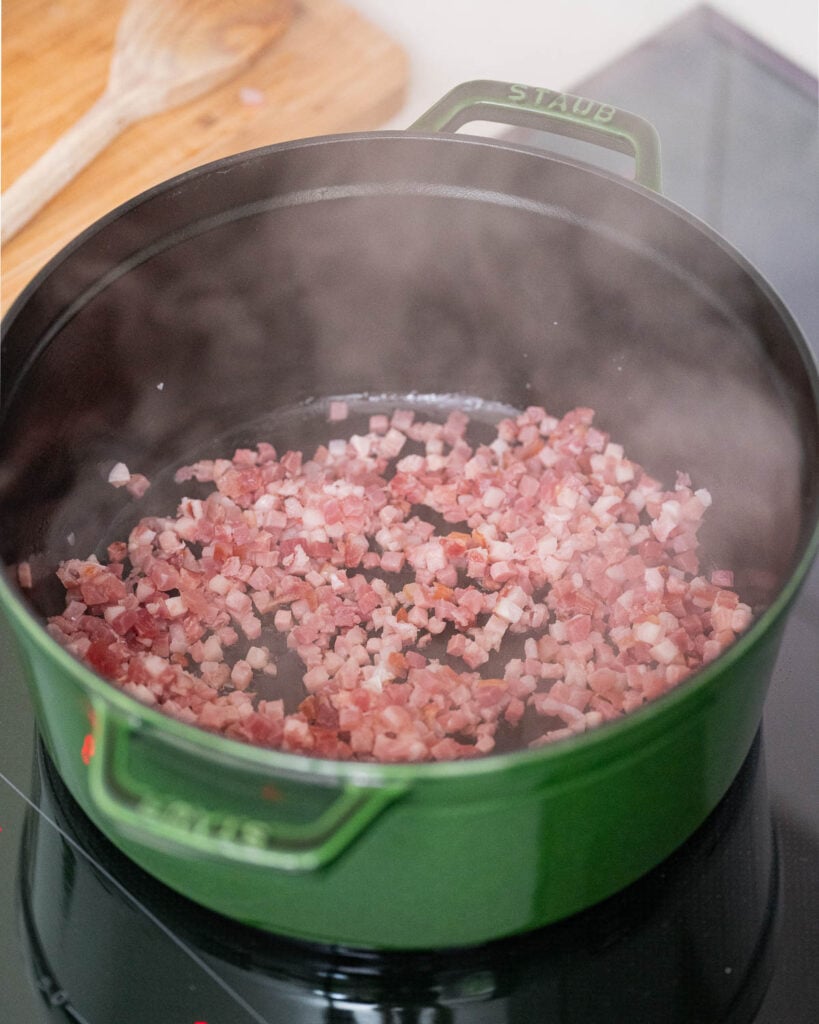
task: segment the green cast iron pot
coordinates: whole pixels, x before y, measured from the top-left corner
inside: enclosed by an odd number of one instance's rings
[[[0,531],[6,574],[0,581],[0,603],[19,641],[40,730],[66,785],[94,823],[141,867],[196,902],[261,928],[307,939],[395,949],[475,944],[541,926],[585,908],[628,884],[670,854],[714,808],[732,781],[755,735],[786,614],[817,548],[817,372],[799,329],[759,274],[712,231],[659,196],[658,146],[650,125],[605,103],[523,86],[478,81],[454,89],[408,132],[367,133],[299,141],[245,153],[192,171],[143,194],[88,229],[40,272],[4,320],[0,449]],[[415,765],[331,762],[254,748],[172,720],[119,692],[53,642],[42,623],[61,606],[53,570],[62,558],[104,549],[142,517],[175,508],[172,468],[198,454],[224,454],[260,438],[305,449],[322,436],[329,396],[351,395],[365,411],[444,394],[516,408],[539,403],[558,414],[578,404],[597,409],[597,422],[655,475],[671,483],[681,469],[715,498],[701,536],[707,564],[734,568],[737,589],[761,609],[747,632],[717,660],[648,707],[572,740],[465,762]],[[452,134],[477,117],[577,136],[635,156],[636,183],[514,143]],[[105,482],[116,460],[150,477],[154,486],[139,502]],[[25,594],[16,584],[15,563],[32,564],[34,588]]]

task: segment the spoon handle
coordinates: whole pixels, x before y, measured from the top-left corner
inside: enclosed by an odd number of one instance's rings
[[[59,192],[86,166],[126,127],[136,118],[124,96],[106,91],[84,115],[69,128],[38,160],[19,176],[0,198],[0,238],[4,242],[11,238],[52,198]]]

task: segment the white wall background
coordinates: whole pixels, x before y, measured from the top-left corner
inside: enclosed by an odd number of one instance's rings
[[[353,6],[390,33],[410,53],[411,77],[407,103],[398,117],[384,127],[404,128],[454,85],[475,78],[495,78],[564,89],[698,4],[690,0],[347,0]],[[819,41],[819,2],[815,0],[713,0],[710,5],[816,76]]]

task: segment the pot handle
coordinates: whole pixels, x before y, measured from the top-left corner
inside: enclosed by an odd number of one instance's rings
[[[656,192],[661,192],[660,146],[657,132],[650,123],[638,115],[595,100],[567,93],[518,84],[487,80],[477,80],[460,84],[443,97],[410,126],[410,130],[424,132],[454,132],[464,124],[474,120],[488,120],[511,126],[532,128],[579,139],[634,156],[635,160],[635,181]]]
[[[276,793],[268,805],[259,796],[259,771],[243,781],[253,789],[255,799],[248,814],[229,804],[235,792],[239,804],[242,788],[232,776],[225,786],[225,807],[215,810],[200,803],[196,797],[188,799],[158,791],[146,779],[148,772],[143,768],[138,779],[132,765],[153,762],[159,749],[152,749],[150,758],[140,758],[140,725],[129,725],[101,701],[93,701],[93,746],[84,746],[83,757],[88,765],[89,793],[96,808],[113,829],[142,844],[192,860],[215,860],[290,872],[315,871],[335,858],[390,804],[408,788],[401,783],[366,786],[347,783],[339,785],[320,778],[277,777],[263,788]],[[218,792],[218,771],[204,783],[212,793]],[[284,810],[297,810],[296,820],[282,820]],[[305,803],[317,811],[301,821]],[[170,747],[170,757],[177,760],[177,776],[179,750]],[[264,804],[264,814],[259,813],[259,804]]]

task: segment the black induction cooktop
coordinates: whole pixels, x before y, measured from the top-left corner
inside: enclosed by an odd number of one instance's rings
[[[665,863],[613,898],[569,920],[523,937],[469,950],[389,955],[282,940],[226,920],[189,903],[136,868],[99,834],[68,794],[39,742],[15,650],[1,629],[0,650],[0,1020],[23,1024],[62,1020],[90,1024],[469,1024],[581,1024],[710,1024],[815,1024],[819,1016],[819,594],[818,565],[792,609],[760,733],[730,792],[698,832]],[[819,353],[819,174],[816,81],[708,8],[699,8],[572,89],[639,113],[655,123],[663,143],[664,193],[720,232],[769,279]],[[521,142],[579,155],[558,140],[516,132]],[[595,151],[594,161],[606,165],[607,154]]]

